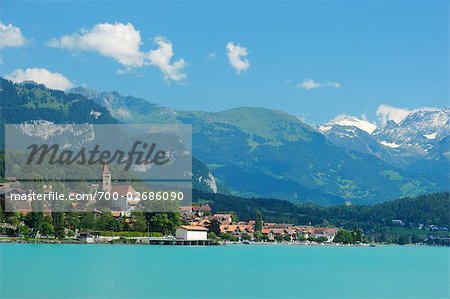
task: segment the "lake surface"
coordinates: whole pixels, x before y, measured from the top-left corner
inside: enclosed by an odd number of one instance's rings
[[[373,248],[353,247],[285,246],[242,245],[207,247],[128,245],[62,245],[0,244],[0,298],[93,298],[160,298],[164,297],[189,298],[397,298],[449,298],[449,248],[411,247],[379,247]]]

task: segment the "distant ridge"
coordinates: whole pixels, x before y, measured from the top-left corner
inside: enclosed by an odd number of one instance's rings
[[[447,162],[433,158],[430,154],[421,155],[402,149],[389,148],[374,137],[380,128],[357,118],[342,118],[335,123],[327,124],[328,130],[318,130],[287,113],[270,109],[254,107],[238,107],[219,112],[187,111],[174,110],[133,96],[123,96],[116,92],[105,92],[91,98],[97,103],[108,109],[113,116],[123,122],[130,123],[178,123],[193,124],[193,152],[199,159],[206,163],[211,171],[232,193],[247,196],[260,196],[286,199],[297,202],[314,202],[324,204],[337,204],[346,202],[363,203],[379,202],[402,196],[412,196],[430,192],[448,190],[448,184],[442,183],[449,177],[448,173],[442,172],[435,173],[423,166],[435,163],[445,166]],[[387,138],[384,142],[396,142]],[[418,161],[423,161],[420,167]]]

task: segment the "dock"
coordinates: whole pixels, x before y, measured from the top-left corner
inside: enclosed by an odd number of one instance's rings
[[[156,237],[150,237],[149,240],[149,244],[152,245],[178,245],[183,246],[181,245],[194,246],[205,246],[218,245],[217,243],[212,241],[213,240],[188,240],[172,238]]]

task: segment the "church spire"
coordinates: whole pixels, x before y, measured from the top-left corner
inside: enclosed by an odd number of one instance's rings
[[[107,165],[108,164],[103,164],[102,173],[102,179],[101,190],[105,192],[110,192],[111,190],[111,173]]]
[[[102,173],[105,174],[111,174],[110,170],[109,169],[107,164],[103,164]]]

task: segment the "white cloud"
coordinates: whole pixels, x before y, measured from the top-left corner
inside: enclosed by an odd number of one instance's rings
[[[366,114],[364,113],[362,114],[361,115],[361,119],[365,121],[369,121],[369,120]]]
[[[148,60],[146,63],[157,66],[164,74],[164,78],[176,81],[180,81],[186,78],[186,75],[182,72],[186,62],[182,59],[175,61],[171,64],[171,60],[174,54],[172,44],[171,42],[160,36],[155,38],[155,42],[158,46],[157,50],[152,50],[145,56]]]
[[[330,120],[330,123],[335,123],[343,120],[350,119],[357,119],[357,117],[355,116],[350,115],[346,114],[339,114],[334,117],[334,118]]]
[[[24,36],[22,34],[20,28],[17,27],[10,24],[7,25],[1,22],[0,23],[0,49],[2,49],[8,47],[21,47],[25,45],[26,44],[26,40]]]
[[[412,109],[404,108],[398,108],[385,104],[381,104],[378,109],[377,108],[376,114],[382,122],[387,122],[385,121],[391,120],[397,123],[399,123],[410,114],[415,112],[422,111],[436,111],[440,110],[438,108],[430,107],[425,107]]]
[[[94,51],[104,56],[112,58],[116,60],[123,65],[127,67],[138,67],[143,65],[144,54],[140,52],[139,48],[141,44],[141,39],[140,32],[135,29],[132,24],[124,24],[120,23],[112,24],[105,23],[95,25],[91,30],[82,30],[80,34],[76,33],[69,35],[63,36],[57,39],[52,39],[46,44],[51,47],[75,50]]]
[[[177,81],[185,79],[186,75],[182,73],[185,63],[183,59],[173,62],[171,60],[174,54],[172,43],[168,40],[162,37],[158,36],[154,40],[158,48],[145,53],[140,49],[142,42],[140,31],[136,30],[132,24],[115,23],[115,24],[104,23],[98,24],[88,30],[81,30],[81,32],[63,36],[48,41],[47,45],[50,47],[67,49],[71,50],[92,51],[115,60],[124,66],[125,70],[119,70],[118,73],[122,74],[130,71],[134,68],[142,67],[145,65],[152,65],[156,66],[163,72],[165,79]]]
[[[300,88],[309,90],[317,88],[323,88],[327,87],[334,88],[340,88],[341,86],[341,84],[337,82],[334,82],[328,81],[324,83],[317,82],[312,79],[305,79],[304,81],[297,84],[297,88]]]
[[[405,117],[411,113],[410,109],[396,108],[385,104],[381,104],[383,105],[380,105],[376,112],[376,114],[382,122],[384,122],[388,120],[392,120],[397,123],[400,123]]]
[[[247,57],[249,53],[246,47],[240,46],[239,44],[235,44],[232,42],[228,42],[226,46],[227,54],[229,61],[231,65],[236,71],[239,75],[242,71],[246,71],[250,66],[250,63]]]
[[[42,68],[29,68],[25,70],[21,69],[17,69],[9,74],[5,75],[5,78],[17,83],[25,81],[33,81],[37,83],[42,84],[51,89],[66,90],[73,87],[74,85],[71,81],[61,74],[60,73],[52,72],[46,69]]]

